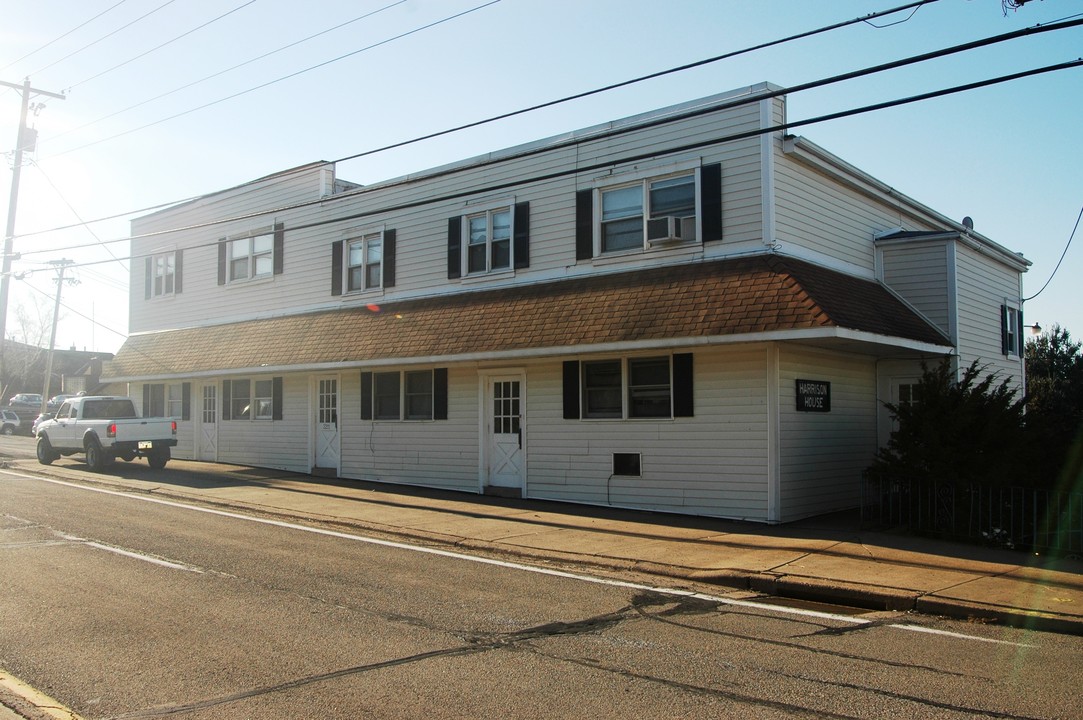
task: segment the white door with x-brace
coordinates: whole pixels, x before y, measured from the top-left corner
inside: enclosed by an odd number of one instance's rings
[[[525,489],[525,460],[524,445],[525,421],[525,377],[521,374],[488,375],[485,382],[483,454],[483,483],[488,486]]]
[[[197,418],[197,426],[196,435],[198,446],[198,460],[213,462],[217,460],[218,419],[218,387],[216,382],[200,385],[199,408]]]
[[[338,411],[339,400],[337,376],[316,377],[314,390],[316,395],[315,412],[315,448],[314,467],[338,471],[339,466],[340,448],[340,437]]]

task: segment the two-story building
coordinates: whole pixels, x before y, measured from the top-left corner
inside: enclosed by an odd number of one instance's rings
[[[882,402],[904,400],[923,360],[951,356],[963,367],[974,359],[1022,383],[1021,279],[1027,260],[862,172],[807,140],[784,134],[786,99],[778,87],[762,84],[366,186],[339,181],[333,164],[317,163],[280,172],[133,221],[130,335],[102,379],[127,383],[146,413],[179,417],[177,457],[263,466],[365,480],[782,523],[858,504],[861,474],[891,429]]]

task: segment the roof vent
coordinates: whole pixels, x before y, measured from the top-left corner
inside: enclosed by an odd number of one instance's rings
[[[969,216],[965,216],[962,221],[962,224],[968,231],[972,231],[974,228],[974,224],[973,219]]]

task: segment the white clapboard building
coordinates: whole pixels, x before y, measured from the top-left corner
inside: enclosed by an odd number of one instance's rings
[[[103,381],[126,383],[145,412],[180,418],[175,457],[243,464],[363,480],[777,523],[856,506],[862,473],[892,428],[883,402],[904,400],[924,361],[949,356],[961,367],[975,360],[1023,384],[1021,279],[1027,260],[877,180],[813,143],[784,133],[786,99],[778,87],[764,84],[541,140],[365,187],[339,180],[330,162],[294,168],[142,217],[132,223],[130,336],[103,374]]]

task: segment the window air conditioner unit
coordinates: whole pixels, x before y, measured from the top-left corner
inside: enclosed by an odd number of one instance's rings
[[[675,242],[694,239],[695,235],[695,216],[683,217],[665,216],[647,220],[647,238],[649,242],[656,243]]]

